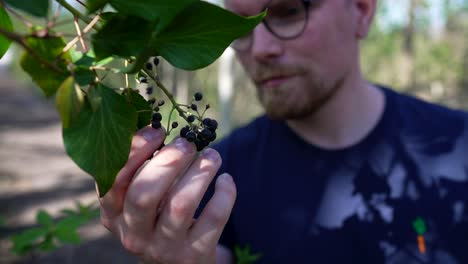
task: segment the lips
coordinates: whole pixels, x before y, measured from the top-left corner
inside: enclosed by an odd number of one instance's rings
[[[279,75],[275,76],[271,76],[266,78],[264,78],[257,82],[260,86],[267,88],[272,88],[277,87],[285,83],[294,77],[294,75]]]

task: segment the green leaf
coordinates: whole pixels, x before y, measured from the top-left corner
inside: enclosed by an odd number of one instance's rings
[[[5,0],[6,3],[11,6],[19,9],[32,15],[40,17],[46,17],[48,13],[49,5],[49,0]]]
[[[130,94],[129,99],[131,104],[135,107],[137,111],[138,117],[137,129],[140,129],[149,125],[152,117],[152,109],[145,98],[137,92],[131,89],[126,89],[124,93],[124,97],[128,95],[128,93]]]
[[[56,106],[59,113],[61,117],[63,127],[68,128],[71,124],[78,116],[81,110],[84,103],[84,95],[80,88],[76,85],[72,77],[68,77],[63,83],[60,87],[57,93],[56,100]]]
[[[57,247],[54,242],[53,237],[50,235],[48,235],[38,246],[39,249],[43,251],[51,251],[57,248]]]
[[[144,20],[153,22],[158,21],[157,28],[153,28],[158,32],[162,30],[183,10],[189,5],[197,0],[135,0],[131,1],[125,0],[111,0],[110,2],[113,7],[121,13],[139,17]]]
[[[46,211],[42,210],[41,210],[37,213],[36,218],[37,222],[41,224],[43,226],[47,228],[51,228],[53,225],[53,220],[51,216]]]
[[[108,0],[87,0],[86,2],[88,10],[89,13],[93,13],[102,8],[110,1]]]
[[[79,244],[81,240],[79,234],[75,231],[77,230],[67,230],[59,229],[61,230],[57,230],[55,234],[57,238],[58,239],[63,243]]]
[[[55,71],[36,59],[36,58],[27,52],[24,53],[20,62],[21,66],[32,78],[37,85],[42,89],[46,96],[50,97],[54,94],[68,76],[70,76],[70,72],[67,70],[67,66],[64,59],[70,59],[69,53],[62,54],[62,50],[65,46],[65,43],[62,38],[56,37],[42,38],[40,39],[31,37],[27,39],[27,45],[33,50],[44,60],[52,64],[56,65],[61,72]],[[58,55],[60,55],[62,59],[57,60]]]
[[[9,31],[13,31],[13,26],[10,18],[8,14],[4,9],[4,8],[0,6],[0,27],[1,29]],[[8,39],[1,35],[0,36],[0,60],[7,51],[12,41]]]
[[[94,177],[97,183],[100,195],[104,196],[112,185],[117,174],[127,161],[132,138],[137,124],[137,114],[135,108],[126,102],[122,96],[116,93],[111,89],[98,84],[97,86],[91,89],[102,99],[98,108],[94,112],[90,104],[86,102],[76,121],[71,124],[70,127],[63,129],[63,135],[65,148],[68,154],[75,162],[82,169]]]
[[[90,84],[94,82],[96,78],[96,74],[93,71],[89,70],[89,67],[76,67],[74,71],[74,75],[76,83],[81,86],[85,86]]]
[[[76,66],[80,66],[89,67],[93,65],[94,61],[95,60],[94,55],[92,52],[84,53],[74,50],[76,49],[71,49],[70,52],[70,56],[72,61]]]
[[[97,61],[115,55],[125,57],[136,56],[143,51],[144,47],[147,46],[150,39],[152,30],[154,26],[146,21],[138,17],[128,16],[123,17],[121,16],[114,16],[108,21],[98,33],[92,35],[92,42]]]
[[[174,66],[180,68],[187,70],[195,70],[207,66],[216,60],[230,44],[233,40],[246,34],[252,30],[264,18],[265,12],[253,17],[244,18],[215,5],[202,1],[197,1],[181,12],[165,30],[159,34],[154,45],[157,54],[162,56]]]
[[[79,215],[71,215],[66,218],[62,219],[57,225],[54,234],[61,242],[66,243],[71,243],[76,244],[80,242],[80,237],[78,233],[77,234],[77,229],[81,226],[87,223],[87,219]]]
[[[39,240],[41,238],[46,235],[48,231],[47,230],[46,228],[32,228],[24,231],[11,237],[11,240],[13,244],[13,249],[12,247],[13,252],[17,254],[22,255],[28,252]]]

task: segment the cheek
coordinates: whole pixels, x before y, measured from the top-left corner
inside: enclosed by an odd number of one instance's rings
[[[244,55],[236,54],[236,57],[238,61],[241,65],[245,72],[249,77],[252,77],[253,62],[251,58],[250,59],[248,55]]]

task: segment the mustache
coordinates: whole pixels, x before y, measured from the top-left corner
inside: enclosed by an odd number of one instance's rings
[[[305,67],[295,64],[280,64],[277,63],[273,64],[263,64],[259,65],[255,68],[252,76],[255,83],[259,83],[266,80],[276,77],[280,77],[287,76],[302,74],[306,71]]]

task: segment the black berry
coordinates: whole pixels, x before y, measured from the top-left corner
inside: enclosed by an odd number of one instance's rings
[[[204,128],[204,130],[203,128],[201,132],[200,130],[199,136],[203,139],[205,140],[209,140],[211,138],[212,134],[212,133],[208,128]]]
[[[162,115],[159,113],[154,113],[152,117],[152,121],[154,122],[157,121],[155,122],[160,122],[162,119]]]
[[[161,127],[161,122],[159,121],[154,121],[153,119],[152,123],[152,127],[156,129],[162,128]]]
[[[196,134],[192,131],[188,131],[190,132],[187,132],[186,137],[186,139],[190,142],[194,142],[196,138]]]
[[[195,121],[195,116],[191,115],[187,117],[187,122],[191,123]]]
[[[147,78],[142,76],[143,77],[139,77],[139,82],[142,83],[147,83]]]
[[[149,99],[148,102],[148,104],[153,105],[155,103],[155,99],[153,98],[154,99]]]
[[[147,87],[146,89],[146,93],[147,95],[151,95],[153,92],[153,87]]]
[[[178,126],[178,124],[175,120],[171,125],[172,128],[177,128]]]
[[[145,64],[146,69],[151,70],[152,70],[153,66],[150,62],[149,62]]]
[[[159,58],[156,57],[153,59],[153,63],[155,66],[159,65],[159,61],[160,63]]]
[[[197,101],[201,101],[203,97],[202,93],[198,92],[197,91],[194,95],[194,99]]]
[[[208,125],[208,129],[209,128],[214,131],[215,130],[218,128],[218,122],[216,120],[212,119],[211,119]]]
[[[195,111],[197,110],[197,105],[195,104],[191,104],[190,108]]]
[[[180,131],[180,136],[184,138],[186,138],[187,133],[190,131],[190,127],[188,126],[183,127]]]
[[[211,119],[209,118],[204,118],[202,121],[203,125],[206,126],[210,126],[211,122]]]
[[[216,140],[217,135],[216,132],[212,132],[211,136],[208,140],[211,142],[214,142],[212,141]]]
[[[200,151],[207,146],[208,146],[209,142],[202,140],[198,139],[197,138],[194,142],[196,146],[198,152],[199,151]]]
[[[159,100],[158,102],[158,106],[163,106],[165,103],[165,101],[163,100]]]

